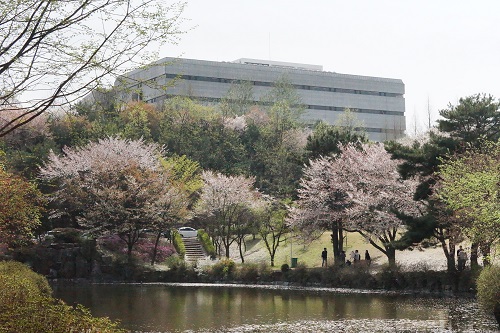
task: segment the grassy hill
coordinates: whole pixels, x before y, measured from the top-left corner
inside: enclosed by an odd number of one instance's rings
[[[329,259],[329,263],[333,262],[333,251],[329,232],[324,232],[320,238],[308,244],[304,244],[297,240],[284,242],[280,244],[275,259],[275,267],[279,268],[283,263],[291,264],[291,258],[298,258],[298,263],[306,265],[308,267],[321,267],[321,252],[325,246],[328,252]],[[443,252],[440,247],[432,247],[434,248],[408,250],[396,252],[396,258],[397,262],[404,266],[424,266],[430,269],[437,269],[441,270],[446,268],[446,260]],[[356,233],[346,233],[346,238],[344,242],[344,248],[348,257],[351,251],[357,249],[361,254],[363,260],[365,251],[368,250],[372,259],[372,266],[376,268],[387,263],[387,259],[385,255],[370,244],[364,240],[362,236]],[[246,241],[246,250],[244,254],[245,262],[250,263],[259,263],[264,262],[270,265],[270,257],[263,241],[257,236],[254,241],[250,236]],[[237,262],[241,262],[236,245],[231,251],[231,258]]]

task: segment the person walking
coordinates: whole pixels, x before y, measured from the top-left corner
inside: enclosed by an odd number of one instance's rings
[[[357,249],[356,251],[355,249],[354,256],[354,262],[359,262],[361,257],[360,258],[360,254]]]
[[[371,257],[367,249],[365,252],[365,260],[368,266],[370,266],[371,262]]]
[[[327,250],[325,247],[321,254],[322,260],[322,267],[327,267]]]
[[[467,254],[465,250],[461,249],[460,249],[458,253],[458,269],[459,271],[463,271],[465,268],[466,263],[467,259]]]

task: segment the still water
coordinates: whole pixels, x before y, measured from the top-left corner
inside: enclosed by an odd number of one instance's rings
[[[482,313],[474,299],[466,298],[403,295],[394,293],[359,291],[345,289],[278,287],[199,284],[84,284],[80,285],[53,285],[54,296],[72,304],[79,303],[85,305],[95,316],[107,316],[114,320],[120,320],[123,327],[135,332],[498,332],[494,318]]]

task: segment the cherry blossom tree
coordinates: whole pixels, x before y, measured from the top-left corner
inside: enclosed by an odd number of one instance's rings
[[[213,221],[212,230],[212,237],[218,237],[224,247],[226,257],[230,258],[230,247],[237,238],[237,229],[241,227],[241,222],[250,209],[257,207],[260,202],[260,193],[253,187],[254,179],[241,176],[228,176],[210,171],[205,171],[202,175],[204,183],[196,211],[199,216],[204,216],[209,218]]]
[[[363,144],[361,149],[355,144],[349,143],[340,147],[340,153],[332,157],[323,157],[310,162],[310,166],[306,167],[299,191],[298,209],[292,210],[291,223],[296,225],[305,230],[315,229],[332,230],[332,239],[334,246],[334,254],[336,259],[342,249],[342,229],[359,233],[375,247],[387,256],[390,264],[395,264],[395,249],[394,244],[402,223],[396,213],[401,212],[408,214],[419,214],[419,205],[411,199],[416,185],[412,180],[402,181],[397,171],[398,160],[392,160],[381,144]]]
[[[79,225],[87,229],[96,237],[112,234],[116,234],[126,243],[129,257],[143,230],[148,228],[166,215],[171,213],[173,197],[179,194],[171,188],[168,173],[162,169],[159,160],[162,148],[155,144],[146,144],[141,140],[125,140],[114,138],[107,138],[80,148],[65,148],[61,157],[51,153],[48,163],[41,169],[40,174],[43,179],[55,181],[59,186],[53,197],[59,204],[59,208],[54,215],[69,214],[75,215]]]
[[[342,245],[343,233],[344,228],[343,224],[347,216],[347,208],[353,204],[342,185],[342,181],[339,174],[334,169],[333,157],[322,157],[310,162],[309,166],[304,168],[298,191],[298,199],[295,206],[290,207],[290,212],[287,222],[292,228],[300,230],[301,234],[309,238],[319,237],[324,230],[331,230],[333,249],[335,260],[338,260],[340,254],[343,249]]]
[[[397,167],[400,161],[391,158],[382,144],[364,144],[362,150],[358,149],[351,143],[342,147],[341,158],[335,159],[336,166],[343,174],[345,190],[354,204],[347,209],[348,219],[345,226],[347,230],[358,232],[376,248],[386,255],[391,265],[395,264],[395,242],[403,223],[396,213],[420,215],[421,206],[413,200],[413,194],[418,183],[414,179],[402,180],[398,174]]]

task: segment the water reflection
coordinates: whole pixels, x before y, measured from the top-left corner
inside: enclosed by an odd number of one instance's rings
[[[385,293],[359,293],[347,290],[284,288],[262,288],[220,285],[176,284],[91,284],[82,286],[70,285],[53,285],[55,295],[70,304],[80,303],[90,308],[94,315],[119,319],[124,327],[135,331],[176,332],[192,331],[199,332],[327,332],[333,331],[356,332],[382,332],[495,331],[496,325],[493,319],[483,314],[472,299],[439,298],[427,298]]]

